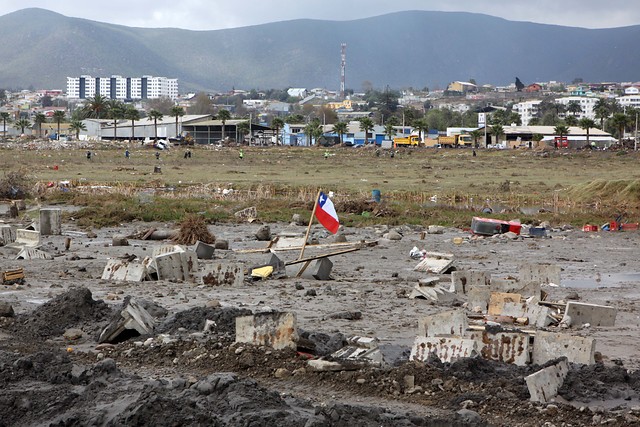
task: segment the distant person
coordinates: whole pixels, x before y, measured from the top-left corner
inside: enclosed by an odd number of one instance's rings
[[[328,150],[325,150],[324,155],[325,160],[328,159],[330,154]]]
[[[532,141],[529,141],[528,144],[529,149],[532,149]]]
[[[183,158],[186,159],[189,157],[189,152],[188,150],[184,152],[184,154]]]
[[[158,151],[157,150],[155,154],[156,160],[159,160],[160,158],[160,152]]]
[[[91,160],[92,156],[92,154],[90,150],[89,149],[86,153],[87,160]]]
[[[394,158],[395,154],[395,152],[396,151],[392,150],[390,152],[390,158]]]
[[[476,157],[477,155],[476,151],[477,150],[473,149],[472,154],[473,157]]]
[[[239,152],[239,159],[243,160],[242,159],[244,158],[244,154],[242,149],[240,149]]]
[[[126,159],[129,159],[130,157],[130,153],[128,149],[126,149],[124,154]]]

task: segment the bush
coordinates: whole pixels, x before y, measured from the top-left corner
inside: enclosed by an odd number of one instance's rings
[[[6,173],[4,177],[0,182],[0,198],[9,199],[22,199],[29,196],[29,189],[31,186],[31,182],[27,175],[24,171],[20,170],[21,171],[14,171]]]

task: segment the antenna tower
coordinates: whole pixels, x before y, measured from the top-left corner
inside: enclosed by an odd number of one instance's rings
[[[341,46],[341,70],[340,91],[340,95],[341,99],[345,99],[345,82],[346,60],[346,43],[342,43]]]

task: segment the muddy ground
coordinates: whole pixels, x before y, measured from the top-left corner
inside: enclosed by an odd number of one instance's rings
[[[100,279],[107,259],[150,256],[154,246],[168,242],[129,239],[130,246],[111,247],[112,236],[127,236],[152,227],[173,229],[174,224],[128,224],[115,228],[94,230],[96,237],[73,237],[69,251],[64,248],[65,233],[78,230],[72,221],[63,224],[63,235],[42,237],[43,249],[55,256],[53,260],[17,260],[9,248],[0,248],[0,270],[24,267],[26,283],[0,286],[0,304],[10,305],[15,315],[0,319],[0,426],[151,425],[276,426],[419,426],[484,425],[525,426],[638,425],[640,421],[640,331],[639,232],[584,232],[555,224],[549,238],[493,238],[470,240],[466,231],[454,229],[421,238],[422,227],[398,227],[402,240],[384,240],[385,227],[343,230],[347,241],[378,241],[378,245],[333,257],[332,281],[295,278],[293,268],[289,278],[244,283],[241,287],[212,287],[175,281],[115,282]],[[571,333],[596,337],[601,364],[573,367],[556,401],[549,404],[530,403],[524,378],[539,367],[519,367],[470,358],[450,364],[409,362],[408,357],[420,316],[459,307],[465,301],[443,304],[405,298],[417,281],[428,274],[412,271],[417,262],[408,255],[413,247],[455,254],[455,268],[484,270],[499,276],[516,275],[521,262],[555,263],[563,267],[561,286],[544,288],[552,300],[565,300],[569,293],[577,293],[581,301],[615,306],[619,310],[615,327],[579,329]],[[295,352],[234,343],[235,317],[267,308],[295,312],[302,337],[316,344],[316,356],[338,349],[349,336],[378,337],[391,365],[383,369],[367,367],[354,371],[316,373],[307,370],[305,357]],[[160,323],[152,337],[135,337],[114,345],[97,345],[97,336],[129,296],[143,302]],[[216,250],[215,258],[238,261],[248,267],[266,262],[267,255],[242,251],[267,246],[254,238],[260,224],[212,224],[209,229],[219,239],[229,240],[230,250]],[[272,233],[305,231],[302,225],[270,224]],[[333,238],[316,225],[311,233],[322,243],[331,243]],[[278,252],[284,261],[296,259],[299,251]],[[334,314],[357,311],[362,315],[354,321]],[[216,327],[203,334],[205,320],[215,320]],[[332,251],[308,247],[305,256]],[[414,390],[405,385],[405,376],[415,376]],[[464,237],[463,244],[454,245],[453,237]]]

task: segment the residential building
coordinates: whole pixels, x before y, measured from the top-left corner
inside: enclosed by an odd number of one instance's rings
[[[448,91],[464,93],[471,92],[473,92],[477,90],[477,86],[474,84],[467,82],[456,81],[449,84],[447,89]]]
[[[599,98],[597,97],[570,96],[566,97],[555,99],[555,102],[563,105],[568,106],[572,102],[577,102],[581,106],[582,110],[580,113],[576,114],[576,118],[580,119],[584,118],[595,119],[595,113],[594,108]]]
[[[627,107],[638,108],[640,109],[640,94],[636,95],[627,95],[619,97],[615,98],[623,109],[626,109]]]
[[[538,106],[543,101],[539,100],[532,100],[518,103],[513,105],[513,110],[517,112],[520,116],[522,125],[524,126],[528,126],[531,120],[538,115]]]
[[[537,83],[534,83],[527,86],[522,90],[527,93],[540,92],[542,91],[542,87],[541,85]]]
[[[130,100],[137,99],[154,99],[165,97],[172,99],[178,99],[178,80],[165,77],[144,76],[140,77],[123,77],[118,75],[114,75],[110,77],[94,77],[87,75],[83,75],[79,77],[67,77],[67,99],[84,99],[99,95],[112,99]]]

